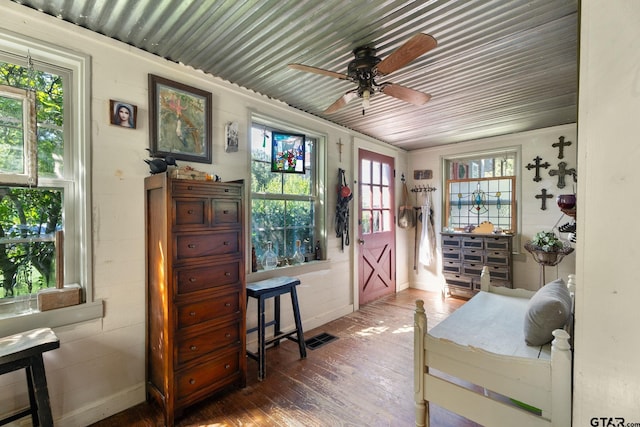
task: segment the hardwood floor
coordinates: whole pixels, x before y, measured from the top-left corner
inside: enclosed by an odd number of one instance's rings
[[[284,340],[279,347],[267,350],[266,379],[260,383],[257,379],[257,363],[249,358],[247,387],[216,397],[187,409],[184,415],[175,422],[177,427],[207,426],[211,427],[234,426],[298,426],[302,427],[349,426],[363,426],[398,427],[415,425],[413,395],[413,317],[414,301],[419,298],[424,299],[430,328],[435,325],[466,301],[452,297],[442,301],[440,294],[410,289],[365,305],[356,312],[305,333],[307,339],[324,331],[339,338],[314,350],[308,349],[306,360],[300,360],[296,342]],[[161,411],[154,405],[143,403],[94,424],[93,427],[148,426],[163,426]],[[431,427],[469,427],[478,425],[431,404]]]

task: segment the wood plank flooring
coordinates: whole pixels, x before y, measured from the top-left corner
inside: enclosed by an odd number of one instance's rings
[[[424,300],[430,329],[465,302],[463,299],[447,298],[444,302],[439,294],[410,289],[368,304],[358,311],[313,330],[304,331],[307,339],[324,331],[339,338],[314,350],[308,349],[306,360],[300,360],[297,344],[285,339],[279,347],[267,349],[266,379],[260,383],[257,379],[257,362],[249,358],[247,386],[188,408],[180,419],[176,420],[176,427],[208,426],[213,427],[233,426],[324,427],[328,426],[355,427],[365,426],[398,427],[415,425],[413,395],[413,319],[414,301],[419,298]],[[143,403],[92,425],[92,427],[163,426],[163,419],[160,409],[151,404]],[[476,427],[474,423],[431,404],[431,427]]]

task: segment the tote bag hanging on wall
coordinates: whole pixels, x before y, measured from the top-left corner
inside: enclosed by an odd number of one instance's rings
[[[408,190],[406,185],[403,181],[403,191],[401,204],[398,209],[398,220],[397,220],[399,228],[411,228],[415,226],[416,222],[416,216],[415,211],[413,207],[409,202]]]

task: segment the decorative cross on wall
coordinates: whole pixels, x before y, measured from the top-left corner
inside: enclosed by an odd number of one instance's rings
[[[540,172],[540,168],[547,168],[551,165],[547,162],[541,163],[542,159],[538,156],[537,155],[534,159],[535,164],[530,163],[525,166],[529,170],[535,168],[536,172],[535,171],[535,176],[533,179],[533,181],[537,182],[541,181]]]
[[[342,144],[340,137],[339,140],[336,144],[338,147],[339,157],[339,161],[341,164],[342,158],[342,152],[343,142]]]
[[[560,136],[559,138],[559,142],[551,144],[553,145],[551,146],[555,148],[557,147],[559,148],[558,159],[563,159],[564,155],[564,148],[565,146],[569,146],[572,144],[569,140],[565,142],[564,136]]]
[[[576,170],[573,168],[566,169],[566,165],[567,166],[566,162],[559,162],[557,170],[550,170],[549,173],[550,176],[558,176],[558,180],[557,187],[560,188],[565,188],[565,175],[573,175],[575,180]]]
[[[541,210],[545,210],[547,209],[546,204],[546,200],[555,197],[551,194],[547,194],[547,190],[542,188],[541,193],[542,194],[535,195],[536,200],[537,199],[541,199]]]

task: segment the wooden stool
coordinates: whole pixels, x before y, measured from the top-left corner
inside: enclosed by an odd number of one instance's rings
[[[306,350],[296,291],[296,286],[301,283],[298,279],[290,277],[278,277],[247,284],[247,303],[249,297],[256,298],[258,303],[258,326],[247,330],[247,334],[258,331],[258,353],[253,353],[248,350],[246,355],[258,361],[259,366],[258,373],[258,379],[261,381],[265,376],[265,360],[266,346],[272,343],[277,346],[281,339],[287,338],[298,343],[301,358],[306,358]],[[289,332],[282,332],[280,322],[280,295],[290,292],[295,324],[295,329]],[[275,297],[274,306],[274,319],[269,322],[265,322],[265,299]],[[274,326],[274,337],[266,341],[265,336],[266,328],[272,325]],[[296,337],[292,337],[295,333]]]
[[[20,369],[25,368],[29,393],[30,407],[4,419],[0,420],[0,425],[4,425],[31,414],[33,426],[53,427],[53,421],[50,408],[50,404],[42,355],[43,352],[49,351],[60,347],[59,339],[50,328],[41,328],[5,337],[0,339],[0,375]]]

